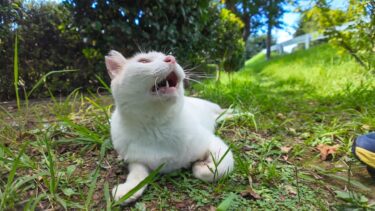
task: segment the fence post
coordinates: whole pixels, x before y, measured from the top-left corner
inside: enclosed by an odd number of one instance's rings
[[[306,34],[305,39],[305,49],[309,49],[310,45],[310,43],[311,39],[310,34]]]

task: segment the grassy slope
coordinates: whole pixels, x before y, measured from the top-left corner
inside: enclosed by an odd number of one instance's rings
[[[236,124],[226,139],[237,142],[241,139],[250,139],[244,142],[257,151],[260,144],[269,144],[269,152],[275,151],[268,163],[275,163],[276,173],[275,186],[289,183],[281,178],[289,173],[282,172],[286,165],[279,161],[283,156],[278,149],[283,146],[293,147],[288,154],[288,161],[292,164],[298,166],[300,173],[313,177],[301,183],[306,185],[306,195],[300,198],[305,199],[308,195],[317,200],[309,202],[314,207],[318,205],[320,200],[327,206],[332,202],[339,204],[332,190],[345,190],[349,165],[354,173],[351,178],[355,184],[350,190],[358,191],[364,193],[374,201],[375,194],[357,183],[361,183],[374,189],[375,185],[364,171],[364,167],[356,161],[351,159],[350,149],[353,139],[358,135],[375,130],[375,76],[366,73],[347,55],[339,55],[335,49],[327,45],[321,45],[306,51],[300,51],[286,56],[276,56],[270,62],[266,62],[263,55],[258,55],[247,62],[242,71],[231,75],[225,75],[220,83],[210,82],[197,88],[199,95],[227,107],[231,105],[254,114],[258,130],[252,125]],[[264,167],[258,165],[264,161],[258,158],[250,167],[250,175],[254,176],[259,179],[259,183],[268,190],[279,191],[274,189],[272,183],[264,182],[270,174]],[[339,144],[340,148],[337,156],[330,162],[319,160],[319,154],[315,148],[319,143],[331,145]],[[240,136],[241,129],[253,131],[254,135]],[[319,194],[315,195],[314,191],[315,187],[320,187]],[[261,136],[261,141],[255,139],[251,136]],[[279,201],[280,206],[284,206],[285,202]],[[323,177],[324,181],[314,179]],[[294,184],[293,177],[289,184]],[[250,156],[258,157],[250,152]]]
[[[350,159],[350,144],[355,136],[375,129],[375,98],[373,76],[367,75],[347,56],[341,56],[333,49],[328,46],[320,46],[313,49],[275,58],[269,62],[264,62],[264,57],[260,55],[247,62],[243,71],[230,75],[224,75],[220,84],[210,81],[196,87],[194,91],[198,96],[209,99],[220,104],[224,107],[234,106],[248,113],[220,124],[217,133],[231,144],[236,158],[236,168],[231,176],[212,184],[205,183],[192,177],[189,169],[162,176],[151,184],[139,202],[126,209],[137,210],[147,208],[174,210],[208,209],[229,204],[230,210],[242,210],[246,208],[283,210],[288,209],[324,209],[344,203],[336,197],[335,190],[342,190],[346,187],[373,200],[375,196],[368,191],[368,187],[374,188],[363,168],[357,161]],[[109,191],[116,184],[125,180],[124,164],[116,160],[116,155],[109,145],[108,116],[110,114],[111,100],[93,95],[85,97],[77,93],[73,93],[67,100],[35,104],[18,111],[12,106],[2,106],[0,117],[0,208],[32,209],[34,207],[41,209],[80,209],[93,210],[105,209],[119,210],[118,206],[110,200]],[[341,145],[340,151],[333,161],[320,161],[315,146],[320,143]],[[367,206],[368,202],[362,202],[351,195],[347,199],[353,201],[348,205]],[[347,185],[348,165],[353,172],[350,186]],[[293,148],[288,151],[285,146]]]

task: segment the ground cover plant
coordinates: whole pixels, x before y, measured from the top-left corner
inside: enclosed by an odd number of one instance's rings
[[[367,73],[349,56],[337,54],[337,50],[328,45],[321,45],[306,51],[299,51],[289,55],[276,56],[267,63],[261,53],[248,61],[240,72],[221,75],[221,81],[208,80],[194,86],[189,90],[189,94],[208,99],[237,112],[232,118],[221,121],[218,125],[217,132],[232,148],[236,161],[235,171],[229,176],[214,183],[208,183],[195,179],[190,172],[184,170],[165,175],[148,178],[149,187],[139,201],[129,207],[122,207],[111,200],[110,191],[114,185],[126,179],[125,164],[117,159],[109,138],[109,125],[112,100],[110,96],[97,93],[81,94],[79,88],[64,98],[52,97],[51,100],[22,102],[19,110],[16,103],[2,103],[0,109],[0,210],[47,210],[122,210],[244,210],[248,209],[263,210],[322,210],[351,208],[360,209],[373,209],[375,184],[366,173],[365,167],[353,158],[350,151],[351,145],[356,136],[375,130],[375,106],[374,75]],[[318,146],[337,146],[325,161],[321,159]]]

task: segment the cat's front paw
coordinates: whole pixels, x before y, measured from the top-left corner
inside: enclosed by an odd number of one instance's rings
[[[134,184],[123,183],[125,184],[121,184],[113,188],[112,193],[112,197],[113,195],[114,200],[117,200],[116,201],[120,199],[136,186],[138,184],[132,185]],[[143,190],[141,189],[133,194],[133,195],[123,202],[123,204],[128,204],[133,202],[137,200],[142,194]]]
[[[193,171],[193,175],[197,178],[207,182],[211,182],[216,180],[218,179],[217,176],[218,178],[217,172],[215,175],[215,167],[211,165],[210,164],[210,163],[202,161],[200,161],[195,163],[194,164],[192,170]]]

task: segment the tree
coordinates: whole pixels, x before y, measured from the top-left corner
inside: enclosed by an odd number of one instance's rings
[[[260,0],[226,0],[225,2],[226,8],[230,10],[240,18],[244,24],[242,35],[243,40],[246,42],[247,38],[248,39],[251,34],[258,30],[261,25],[261,8],[264,4],[264,1]]]
[[[346,24],[345,22],[346,27],[344,30],[340,30],[336,27],[337,23],[335,20],[335,16],[332,16],[330,7],[325,0],[317,0],[316,7],[319,9],[321,22],[324,23],[325,28],[320,30],[329,37],[330,42],[338,47],[343,49],[351,55],[361,66],[370,71],[375,71],[375,2],[371,0],[355,1],[357,0],[349,0],[349,7],[345,10]]]
[[[2,21],[0,39],[0,51],[2,55],[0,62],[0,68],[2,73],[0,76],[0,99],[11,99],[14,95],[14,90],[9,88],[12,81],[8,79],[13,77],[13,69],[14,41],[16,33],[19,41],[18,56],[19,54],[19,75],[23,85],[26,90],[30,90],[41,77],[49,71],[65,69],[82,63],[76,53],[79,46],[79,39],[74,31],[68,29],[70,14],[63,6],[53,2],[48,2],[42,3],[38,1],[7,1],[0,3],[0,10],[6,11],[0,17]],[[72,75],[59,75],[61,76],[49,78],[55,82],[48,84],[51,91],[55,93],[61,92],[64,94],[70,93],[74,88],[71,83],[75,80]],[[33,97],[41,96],[45,96],[46,92],[34,92]],[[82,84],[73,84],[78,86]]]
[[[263,8],[266,20],[266,26],[267,30],[266,35],[267,33],[266,46],[266,58],[268,61],[271,57],[272,33],[272,29],[274,28],[278,28],[282,27],[282,23],[281,19],[284,13],[286,12],[285,7],[287,3],[287,0],[266,0]]]
[[[301,17],[299,21],[298,27],[295,32],[294,36],[297,36],[312,32],[323,31],[330,27],[338,26],[342,25],[347,22],[350,21],[350,16],[349,18],[345,12],[345,11],[337,9],[329,9],[325,10],[326,14],[323,13],[322,8],[321,8],[316,5],[315,5],[310,8],[302,12],[301,13]],[[325,17],[326,16],[330,17],[329,23]]]

